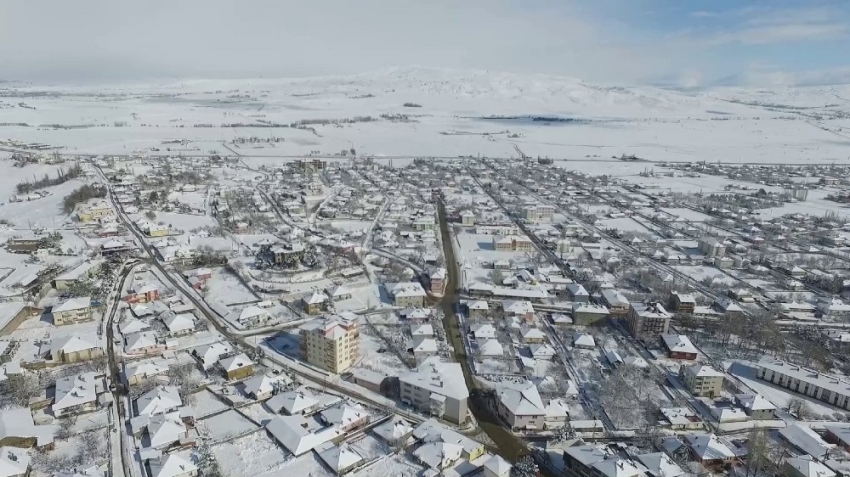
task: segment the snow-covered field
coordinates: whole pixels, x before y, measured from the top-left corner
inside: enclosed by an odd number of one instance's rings
[[[161,153],[204,154],[236,138],[271,135],[284,139],[273,147],[235,146],[241,155],[263,158],[304,155],[317,150],[330,155],[354,147],[358,153],[380,156],[455,156],[473,154],[519,157],[518,147],[525,155],[587,161],[574,167],[601,174],[632,175],[644,167],[598,161],[629,152],[652,160],[807,163],[845,160],[850,150],[850,142],[831,113],[848,110],[849,85],[776,90],[719,89],[707,92],[680,92],[648,87],[600,87],[569,78],[417,68],[403,68],[346,77],[261,80],[198,81],[97,88],[94,96],[92,87],[24,86],[19,91],[51,93],[24,98],[31,109],[15,106],[0,110],[0,122],[26,124],[4,126],[2,138],[64,146],[66,152],[113,153],[125,154],[159,147]],[[370,116],[369,120],[334,124],[305,124],[312,129],[287,127],[299,121],[337,120]],[[792,103],[806,106],[808,113],[823,113],[823,120],[780,105]],[[161,145],[164,139],[187,139],[186,145]],[[45,124],[75,125],[73,129],[36,127]],[[260,121],[286,127],[256,129]],[[757,96],[760,104],[733,103],[729,101],[750,101]],[[419,103],[419,108],[404,107],[404,103]]]
[[[212,276],[206,283],[208,289],[205,296],[210,300],[215,300],[226,305],[254,302],[259,299],[244,286],[237,276],[221,267],[213,270]]]

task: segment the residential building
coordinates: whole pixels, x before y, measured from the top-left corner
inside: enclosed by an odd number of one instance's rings
[[[303,306],[306,313],[312,315],[319,314],[325,311],[330,300],[326,294],[320,291],[314,291],[303,299]]]
[[[93,337],[84,337],[76,335],[54,339],[50,344],[50,357],[53,362],[58,363],[76,363],[93,359],[103,356],[103,350],[98,339]]]
[[[149,283],[131,287],[123,298],[124,301],[128,303],[147,303],[155,301],[160,298],[160,294],[159,287],[154,284]]]
[[[721,241],[715,238],[706,238],[698,241],[698,248],[701,253],[708,258],[721,257],[726,253],[726,245]]]
[[[371,421],[371,415],[359,404],[350,404],[346,402],[341,402],[337,404],[321,411],[319,414],[320,419],[328,426],[334,426],[347,433],[364,427]]]
[[[465,210],[460,213],[461,225],[466,226],[475,226],[475,213],[470,210]]]
[[[179,389],[175,386],[157,386],[141,396],[135,401],[136,415],[146,415],[151,416],[176,411],[184,404],[179,394]]]
[[[282,416],[272,418],[266,425],[266,430],[274,439],[295,456],[300,456],[326,443],[337,439],[344,435],[343,431],[335,426],[321,427],[316,420],[309,420],[300,415]]]
[[[824,439],[829,443],[839,446],[846,451],[850,452],[850,424],[844,423],[829,423],[824,426],[825,432],[826,430]]]
[[[675,312],[685,314],[694,314],[696,303],[695,297],[691,294],[680,293],[676,291],[671,291],[671,300],[672,308]]]
[[[401,400],[420,409],[455,423],[464,423],[468,417],[468,401],[469,394],[460,364],[440,362],[439,358],[433,357],[420,364],[416,370],[403,373],[399,376]]]
[[[850,410],[850,382],[844,378],[819,372],[767,357],[763,357],[758,363],[756,376],[761,379],[822,401],[845,410]]]
[[[685,386],[694,396],[713,398],[720,395],[723,387],[725,375],[704,364],[695,364],[693,365],[680,367],[679,375]]]
[[[246,394],[253,399],[258,400],[264,400],[272,397],[275,390],[292,382],[287,376],[283,374],[276,376],[271,376],[267,374],[262,374],[251,377],[243,382],[243,389]]]
[[[533,322],[534,316],[534,309],[532,303],[528,301],[506,301],[501,304],[506,318],[516,317],[519,318],[528,323]]]
[[[668,355],[671,359],[694,360],[697,358],[698,352],[697,348],[693,345],[687,336],[674,334],[662,334],[662,339],[668,351]]]
[[[764,397],[759,394],[736,394],[735,399],[739,406],[741,406],[749,417],[754,420],[771,420],[775,419],[776,406]]]
[[[35,425],[30,409],[24,408],[11,408],[13,409],[0,410],[0,447],[12,447],[26,449],[35,446],[39,448],[51,447],[54,441],[54,436],[55,428],[52,426],[39,426]]]
[[[644,303],[631,303],[628,318],[628,326],[629,330],[635,338],[642,339],[653,339],[668,332],[671,316],[660,303],[654,302],[648,302]]]
[[[816,432],[811,427],[797,423],[786,426],[779,430],[778,434],[782,441],[795,452],[810,455],[820,460],[825,460],[836,446],[827,442]]]
[[[608,317],[610,313],[607,307],[600,305],[596,305],[588,303],[573,303],[572,307],[573,313],[573,323],[580,326],[588,326],[598,322]]]
[[[310,364],[337,374],[344,372],[350,368],[359,357],[359,330],[356,317],[345,318],[340,316],[329,318],[313,322],[301,327],[299,334],[301,340],[300,345],[301,359]]]
[[[41,315],[44,310],[25,302],[7,302],[5,303],[0,303],[0,336],[10,335],[23,321],[29,318]]]
[[[782,474],[786,477],[836,477],[836,473],[828,467],[811,456],[807,455],[796,457],[787,457],[782,466]]]
[[[91,321],[93,320],[91,301],[89,297],[68,298],[52,307],[53,325],[60,326],[77,323]]]
[[[687,473],[666,454],[662,452],[638,455],[637,458],[646,469],[647,474],[651,477],[679,477],[683,476]]]
[[[219,365],[226,378],[229,380],[237,380],[246,378],[254,374],[254,362],[245,354],[240,352],[240,354],[219,360]]]
[[[570,298],[573,302],[584,303],[589,302],[590,295],[584,287],[583,285],[576,283],[570,283],[565,285],[565,289],[570,296]]]
[[[494,455],[483,464],[482,477],[510,477],[512,468],[513,466],[501,457],[502,456]]]
[[[389,381],[388,376],[371,370],[360,368],[351,370],[351,381],[374,392],[383,394],[387,392]]]
[[[179,454],[164,454],[157,458],[148,460],[146,464],[150,477],[193,477],[198,476],[199,472],[198,468],[190,459]]]
[[[93,372],[89,372],[76,376],[70,376],[62,378],[56,380],[54,401],[51,408],[55,417],[59,417],[93,411],[97,410],[97,397],[106,391],[103,376]]]
[[[30,463],[31,459],[28,453],[23,449],[11,447],[0,447],[0,477],[28,477],[30,470]]]
[[[444,291],[447,279],[447,270],[444,268],[437,268],[434,272],[430,274],[430,292],[435,293],[442,294]]]
[[[628,299],[618,291],[611,289],[605,289],[601,291],[602,300],[611,315],[617,317],[623,317],[627,315],[630,307]]]
[[[707,467],[718,467],[728,465],[734,463],[736,459],[736,454],[725,444],[718,439],[716,435],[712,434],[687,434],[685,437],[685,442],[692,457],[696,461]]]
[[[402,282],[392,284],[390,283],[386,284],[386,288],[393,301],[393,305],[401,307],[423,307],[427,295],[422,285],[418,282]]]
[[[92,199],[77,206],[76,214],[78,221],[83,223],[92,222],[100,222],[105,218],[113,216],[113,209],[107,201],[103,199]]]
[[[363,458],[347,444],[334,445],[332,442],[327,442],[315,448],[319,457],[335,474],[340,476],[351,471],[364,463]]]
[[[582,445],[580,446],[575,446],[564,449],[563,454],[564,467],[572,473],[580,477],[599,477],[593,470],[593,466],[597,463],[604,460],[613,458],[613,456],[602,447],[595,445]]]
[[[437,443],[460,447],[459,452],[461,458],[472,461],[484,455],[485,449],[484,445],[479,442],[469,438],[449,428],[433,419],[430,419],[416,426],[411,436],[418,442],[424,445]]]
[[[546,408],[538,392],[536,385],[529,381],[518,383],[508,381],[496,384],[496,411],[499,417],[513,430],[543,430],[545,426],[545,420],[547,413]]]
[[[59,291],[66,291],[72,285],[86,280],[96,276],[104,260],[95,260],[93,261],[86,261],[72,269],[59,275],[54,279],[53,284],[54,288]]]
[[[530,252],[534,250],[533,242],[528,237],[516,235],[505,235],[507,236],[493,237],[493,244],[494,250],[499,251]]]

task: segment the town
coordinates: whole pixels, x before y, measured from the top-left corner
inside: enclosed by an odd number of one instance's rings
[[[411,158],[397,164],[350,152],[340,157],[318,156],[271,162],[233,154],[181,156],[168,154],[76,155],[15,143],[0,168],[23,179],[2,209],[0,336],[0,477],[35,476],[167,477],[261,475],[424,475],[662,477],[722,475],[850,476],[850,364],[845,359],[850,333],[850,223],[839,209],[846,198],[846,166],[756,166],[658,162],[622,157],[644,171],[627,178],[582,172],[550,160],[529,158]],[[721,192],[686,192],[666,187],[678,178],[698,178]]]

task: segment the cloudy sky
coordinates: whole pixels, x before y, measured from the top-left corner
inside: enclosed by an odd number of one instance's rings
[[[0,79],[56,83],[135,81],[148,79],[280,77],[349,74],[400,66],[446,67],[565,75],[595,82],[615,84],[662,84],[675,86],[825,84],[850,82],[850,1],[840,0],[247,0],[124,1],[0,0]]]

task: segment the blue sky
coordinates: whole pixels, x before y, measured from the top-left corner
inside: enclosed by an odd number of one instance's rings
[[[195,0],[140,2],[42,0],[36,1],[0,0],[0,78],[54,83],[183,78],[234,78],[303,76],[356,73],[397,66],[445,67],[562,75],[605,84],[660,84],[685,87],[724,85],[764,86],[850,82],[850,1],[816,0],[347,0]]]

